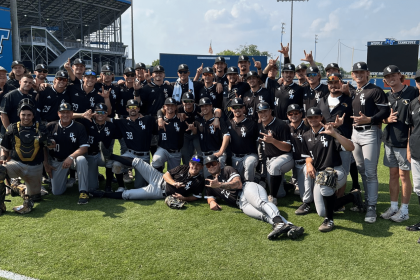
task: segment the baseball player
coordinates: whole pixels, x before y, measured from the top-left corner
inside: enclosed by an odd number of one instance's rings
[[[251,64],[248,56],[246,55],[242,55],[238,57],[238,67],[240,71],[239,76],[240,80],[242,81],[246,81],[247,76],[250,70],[250,66]],[[260,68],[259,70],[261,70]]]
[[[287,234],[288,238],[295,239],[302,235],[304,231],[304,227],[298,227],[294,225],[281,216],[279,210],[273,203],[269,202],[265,189],[259,184],[252,182],[248,182],[242,183],[238,171],[229,166],[222,167],[216,156],[210,155],[205,157],[204,163],[210,175],[206,179],[206,198],[211,210],[220,210],[223,208],[218,204],[216,199],[222,200],[232,207],[238,207],[247,215],[253,218],[267,222],[273,226],[273,230],[268,234],[267,238],[271,240],[283,234]]]
[[[12,87],[10,88],[13,89],[18,89],[20,86],[20,81],[24,74],[27,74],[27,70],[24,65],[22,61],[13,61],[11,65],[11,69],[13,70],[9,73],[9,79],[7,82],[8,86]]]
[[[48,69],[46,65],[44,64],[39,64],[35,66],[34,72],[35,76],[33,88],[37,92],[44,88],[44,84],[49,82],[48,81],[47,78],[46,80],[48,73]]]
[[[75,59],[73,63],[73,67],[71,64],[70,57],[67,62],[64,65],[65,70],[68,72],[69,78],[71,83],[81,85],[83,84],[83,76],[85,72],[86,68],[85,64],[83,60],[79,58]]]
[[[387,97],[382,89],[370,83],[369,78],[370,73],[367,64],[363,62],[354,63],[351,75],[357,84],[355,96],[352,102],[353,112],[353,125],[352,140],[355,147],[353,154],[357,167],[362,178],[363,184],[365,191],[365,203],[367,207],[365,222],[372,223],[376,222],[376,206],[378,195],[378,187],[377,168],[380,150],[381,130],[381,122],[390,115],[390,110]]]
[[[319,216],[324,217],[324,222],[319,226],[319,231],[326,232],[333,230],[334,226],[333,213],[344,205],[351,202],[356,203],[360,208],[362,204],[362,200],[360,192],[356,190],[340,198],[336,198],[336,190],[344,186],[347,179],[346,174],[344,170],[339,152],[341,150],[347,150],[352,151],[354,147],[353,143],[335,130],[332,124],[322,124],[323,118],[321,109],[314,107],[307,110],[306,117],[311,129],[303,134],[303,152],[302,157],[306,158],[306,174],[307,180],[311,180],[310,186],[313,186],[313,195],[316,209]],[[336,182],[334,179],[332,173],[336,173]],[[309,185],[305,184],[305,188]]]
[[[220,129],[216,128],[213,122],[215,118],[213,111],[213,106],[211,100],[206,97],[199,100],[199,105],[201,108],[202,117],[196,120],[194,123],[193,133],[199,135],[200,145],[203,156],[207,156],[213,154],[218,157],[218,159],[221,163],[224,167],[226,160],[226,155],[225,151],[229,143],[230,139],[230,135],[224,120],[220,118]],[[207,172],[208,171],[204,170],[204,176],[208,176]]]
[[[265,102],[262,102],[257,105],[257,111],[259,119],[258,127],[259,129],[260,135],[258,139],[262,145],[266,158],[266,164],[269,177],[269,186],[270,194],[268,197],[269,201],[277,205],[277,195],[279,191],[280,185],[282,182],[282,175],[289,171],[293,168],[294,164],[293,156],[291,151],[290,130],[287,124],[281,120],[272,116],[272,110],[269,104]]]
[[[88,166],[86,158],[83,155],[89,150],[88,137],[85,129],[83,125],[73,120],[73,111],[72,106],[68,103],[64,103],[59,106],[58,116],[60,120],[48,123],[47,128],[49,134],[52,138],[52,145],[48,145],[50,158],[48,163],[44,163],[45,170],[51,179],[52,194],[57,195],[61,195],[67,190],[66,183],[68,168],[77,169],[79,192],[79,199],[78,204],[87,204],[89,200],[88,191]]]
[[[302,87],[308,86],[309,84],[307,80],[306,72],[307,70],[307,66],[304,64],[300,64],[296,66],[295,71],[295,76],[298,80],[298,85]]]
[[[226,61],[224,57],[218,56],[215,60],[213,67],[215,70],[215,82],[219,83],[223,86],[225,86],[229,83],[226,75],[227,67]]]
[[[145,64],[140,62],[141,63],[137,63],[135,66],[136,79],[135,82],[140,82],[143,86],[148,84],[147,79],[146,80],[144,73],[145,75],[146,66]]]
[[[1,103],[3,98],[9,91],[12,87],[7,84],[7,71],[4,67],[0,66],[0,105]],[[4,131],[3,125],[0,120],[0,134],[1,136],[1,131]]]
[[[258,159],[256,141],[258,138],[258,127],[256,123],[245,116],[245,111],[246,109],[243,100],[240,98],[233,98],[231,105],[231,110],[233,111],[234,117],[227,121],[231,144],[232,158],[232,164],[241,176],[242,181],[247,182],[254,182],[255,170],[258,163]]]
[[[408,143],[407,148],[407,158],[411,165],[412,175],[413,179],[414,191],[418,197],[419,205],[420,203],[420,149],[417,149],[416,145],[420,142],[420,98],[414,98],[409,105],[409,112],[407,118],[407,123],[410,127]],[[406,227],[407,231],[420,231],[420,222]],[[420,70],[418,70],[415,76],[416,86],[419,91],[420,89]],[[417,242],[420,243],[420,237]]]
[[[320,83],[321,79],[321,75],[319,71],[318,67],[314,67],[310,66],[306,71],[307,80],[309,85],[304,87],[304,97],[303,104],[305,112],[309,108],[316,107],[320,99],[328,93],[328,89],[327,85]]]
[[[198,104],[200,100],[205,97],[210,99],[214,108],[222,108],[223,99],[223,95],[218,93],[217,90],[217,84],[214,83],[214,73],[213,68],[209,67],[205,67],[202,71],[203,78],[204,84],[198,91],[195,95],[196,101]]]
[[[179,103],[181,102],[182,94],[186,92],[191,92],[194,97],[195,97],[199,90],[203,87],[203,82],[191,81],[189,78],[190,73],[189,68],[187,64],[180,64],[178,67],[178,77],[179,77],[176,81],[171,83],[171,85],[173,88],[173,95],[172,97]]]
[[[163,174],[143,160],[139,158],[129,158],[112,154],[111,151],[107,150],[101,142],[100,145],[101,155],[104,162],[113,160],[127,166],[133,166],[137,172],[148,182],[147,186],[141,188],[126,190],[122,192],[109,193],[105,193],[105,197],[112,198],[130,200],[141,200],[162,199],[171,195],[183,201],[194,201],[202,197],[201,191],[204,185],[204,181],[200,173],[203,167],[203,158],[198,155],[194,155],[190,160],[188,165],[181,165],[170,170]]]
[[[263,102],[265,102],[269,104],[272,109],[274,106],[274,101],[272,97],[272,93],[267,89],[262,86],[262,81],[260,77],[256,71],[249,71],[246,77],[246,81],[251,89],[244,93],[242,97],[246,110],[246,117],[254,121],[258,121],[258,116],[256,112],[257,104]]]
[[[391,91],[387,93],[388,101],[390,108],[390,115],[382,121],[388,125],[384,129],[382,135],[382,140],[384,143],[384,155],[383,164],[388,167],[390,176],[389,185],[391,205],[380,217],[385,219],[389,219],[396,222],[401,222],[409,219],[408,206],[410,200],[412,189],[410,175],[411,165],[407,158],[407,148],[409,127],[406,123],[409,112],[410,101],[418,99],[419,93],[417,89],[403,84],[404,78],[401,74],[399,68],[394,65],[388,65],[383,71],[384,77],[384,81],[391,87]],[[401,179],[402,193],[402,200],[401,207],[398,211],[399,179]]]
[[[31,212],[35,201],[41,200],[41,185],[44,156],[44,143],[47,139],[47,134],[46,127],[34,121],[34,117],[36,110],[35,105],[31,99],[25,98],[19,103],[18,110],[20,121],[9,125],[1,142],[1,147],[4,153],[1,157],[0,174],[0,214],[6,210],[4,205],[5,185],[4,181],[6,174],[13,178],[21,177],[25,182],[26,188],[23,192],[24,201],[23,205],[14,207],[13,210],[18,213],[23,214]],[[19,194],[20,190],[18,186],[11,184],[12,194]]]
[[[249,84],[242,82],[238,81],[238,68],[234,66],[230,66],[227,70],[226,74],[228,82],[228,84],[223,87],[223,111],[224,119],[227,120],[233,118],[233,112],[229,109],[232,101],[234,97],[244,96],[244,93],[250,90]]]

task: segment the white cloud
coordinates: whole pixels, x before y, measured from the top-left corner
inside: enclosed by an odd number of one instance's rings
[[[373,3],[373,1],[371,0],[360,0],[358,1],[353,3],[348,7],[351,9],[363,9],[368,10],[371,6]]]
[[[408,30],[402,30],[400,33],[405,36],[420,36],[420,22],[418,25]]]
[[[325,19],[321,18],[317,18],[319,19],[315,19],[312,23],[310,28],[314,30],[318,30],[323,22],[325,22]]]
[[[384,8],[385,8],[385,4],[383,3],[381,3],[378,7],[373,10],[373,13],[377,13],[378,12]]]
[[[211,9],[213,10],[209,10],[205,13],[205,17],[204,15],[206,21],[211,22],[222,19],[226,18],[228,15],[228,13],[226,9],[219,10]]]

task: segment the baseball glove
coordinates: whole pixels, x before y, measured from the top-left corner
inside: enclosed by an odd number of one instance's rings
[[[172,196],[167,196],[165,200],[165,202],[170,208],[175,209],[181,209],[184,205],[187,202],[183,201],[182,201]]]
[[[324,185],[332,188],[335,189],[336,187],[338,176],[336,171],[332,168],[327,168],[323,171],[319,172],[319,174],[317,175],[315,183],[319,184],[320,185]]]

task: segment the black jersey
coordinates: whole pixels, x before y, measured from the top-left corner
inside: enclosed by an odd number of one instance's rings
[[[70,103],[70,97],[65,89],[62,93],[58,93],[53,86],[51,87],[46,87],[44,91],[39,92],[37,104],[37,109],[40,115],[42,121],[50,122],[59,120],[58,114],[59,106],[63,103]]]
[[[409,127],[406,123],[407,118],[409,113],[409,106],[412,100],[416,99],[419,95],[418,89],[411,86],[405,85],[400,92],[394,93],[391,91],[387,93],[387,96],[390,108],[392,108],[394,112],[398,112],[397,117],[398,117],[397,122],[387,124],[384,129],[382,135],[382,140],[386,145],[394,147],[403,148],[407,148],[408,134]]]
[[[88,137],[85,129],[83,125],[77,122],[73,121],[66,127],[62,127],[60,119],[59,121],[56,121],[48,123],[47,128],[49,133],[55,141],[56,145],[55,149],[49,151],[50,155],[60,161],[64,160],[71,154],[81,147],[89,147],[88,141]]]
[[[3,87],[4,88],[0,88],[1,93],[0,94],[0,103],[1,104],[3,99],[6,94],[10,91],[12,90],[12,86],[11,86],[6,83]],[[1,118],[0,121],[0,133],[4,132],[5,130],[5,129],[1,121]],[[2,106],[0,104],[0,109],[1,107]]]
[[[19,81],[15,79],[9,79],[6,83],[8,86],[9,88],[10,86],[10,90],[17,89],[20,87]]]
[[[240,96],[242,97],[246,94],[244,93],[250,90],[250,88],[248,84],[244,82],[239,82],[232,86],[230,90],[228,85],[224,86],[223,91],[223,101],[222,105],[223,109],[223,115],[225,120],[233,118],[233,112],[230,110],[231,102],[236,96]]]
[[[113,121],[117,127],[120,131],[128,149],[140,152],[145,152],[150,150],[152,136],[157,134],[157,126],[155,118],[151,116],[145,116],[137,118],[134,122],[129,119],[114,119]]]
[[[9,154],[13,160],[29,165],[37,165],[42,163],[44,159],[43,143],[38,141],[34,148],[33,152],[38,149],[35,156],[34,156],[33,160],[27,161],[22,161],[17,152],[22,152],[20,148],[16,146],[16,138],[21,139],[23,135],[27,136],[38,136],[37,124],[35,123],[31,126],[27,127],[23,126],[19,126],[19,128],[17,128],[16,124],[10,124],[7,129],[5,134],[1,142],[1,147],[10,152]],[[24,140],[20,140],[18,145],[25,145]],[[32,142],[36,139],[32,138]],[[22,147],[24,151],[26,147]],[[33,154],[34,153],[28,153]]]
[[[119,86],[113,83],[112,83],[109,85],[108,85],[101,83],[97,83],[96,82],[95,87],[98,91],[98,92],[102,93],[102,88],[103,86],[104,90],[110,90],[109,96],[109,100],[112,107],[112,111],[109,117],[112,118],[115,116],[115,112],[116,108],[117,97]]]
[[[204,181],[203,177],[199,174],[195,176],[191,176],[189,172],[189,164],[185,165],[181,165],[174,168],[168,171],[171,176],[175,182],[183,183],[186,187],[177,188],[173,186],[166,182],[166,186],[165,191],[168,196],[173,194],[178,193],[185,197],[192,196],[199,198],[203,197],[201,192],[204,186]]]
[[[317,134],[311,129],[303,134],[303,150],[302,157],[305,158],[311,157],[313,160],[313,165],[316,171],[317,172],[322,171],[329,167],[333,168],[337,166],[341,166],[342,164],[341,158],[339,153],[342,149],[340,143],[333,137],[329,135],[319,133],[325,130],[324,129],[323,126]]]
[[[222,84],[222,86],[226,86],[230,83],[229,82],[227,78],[227,75],[225,74],[221,77],[220,77],[216,75],[215,76],[214,81],[218,83]]]
[[[116,88],[115,112],[119,117],[126,116],[128,115],[127,111],[126,106],[128,100],[134,99],[134,93],[135,91],[133,87],[129,88],[124,84],[117,87]]]
[[[175,114],[174,117],[168,120],[165,116],[163,119],[167,124],[165,125],[165,129],[159,129],[158,132],[159,139],[158,142],[158,146],[163,148],[169,151],[179,150],[182,148],[184,139],[184,134],[187,128],[186,122],[181,122],[179,118]]]
[[[147,80],[145,79],[141,81],[140,80],[137,78],[136,77],[135,81],[138,82],[140,81],[140,82],[143,86],[148,84]]]
[[[79,86],[83,84],[83,80],[78,78],[77,79],[76,75],[74,80],[70,80],[71,84],[75,85],[79,85]]]
[[[258,123],[259,132],[266,134],[270,131],[275,139],[281,141],[285,142],[291,145],[291,141],[290,129],[288,125],[283,121],[275,117],[274,117],[272,121],[265,127],[262,123]],[[258,138],[262,145],[265,152],[265,154],[268,158],[277,157],[289,152],[279,150],[277,147],[270,143],[267,143],[261,140],[260,138],[264,138],[260,134]]]
[[[21,89],[16,89],[7,93],[3,98],[0,107],[0,112],[6,114],[7,114],[10,123],[15,123],[21,120],[17,114],[18,105],[21,100],[25,98],[29,98],[30,99],[36,104],[35,97],[36,96],[30,93],[26,94],[24,94],[19,90]],[[36,114],[35,118],[38,119],[40,115]]]
[[[303,119],[300,124],[296,129],[292,126],[289,124],[290,127],[291,139],[293,156],[294,160],[300,160],[305,159],[302,157],[303,151],[303,134],[308,131],[311,128],[304,123]]]
[[[258,121],[258,115],[256,111],[257,105],[261,102],[267,102],[270,106],[272,108],[274,107],[274,103],[271,92],[265,88],[261,87],[255,92],[254,93],[251,89],[242,96],[242,98],[246,108],[246,116],[254,121]]]
[[[328,98],[331,94],[327,94],[327,95],[320,99],[317,106],[322,112],[322,114],[328,124],[330,122],[335,122],[337,116],[342,117],[345,112],[344,122],[342,126],[338,127],[338,131],[346,138],[351,139],[352,132],[353,130],[352,121],[351,117],[353,113],[352,106],[352,100],[349,96],[342,94],[338,99],[339,103],[333,108],[331,108],[328,102]]]
[[[409,112],[407,117],[406,124],[409,125],[410,129],[409,145],[410,147],[411,157],[415,159],[416,161],[420,161],[420,149],[417,149],[416,144],[417,146],[420,141],[420,98],[414,98],[409,105]]]
[[[70,102],[72,105],[74,113],[83,113],[90,109],[90,110],[94,111],[95,107],[95,104],[100,103],[104,103],[105,101],[103,97],[98,94],[99,90],[94,87],[89,93],[86,93],[84,89],[82,84],[78,85],[75,84],[68,86],[67,91],[70,97]]]
[[[267,86],[271,93],[274,98],[274,116],[282,120],[287,120],[287,107],[292,104],[298,104],[302,109],[303,105],[303,101],[304,89],[298,85],[293,82],[288,85],[279,85],[277,81],[269,79]]]
[[[135,95],[136,97],[140,96],[142,102],[141,111],[143,115],[150,115],[155,117],[157,115],[157,111],[161,109],[163,106],[166,98],[172,97],[173,93],[173,87],[164,83],[160,86],[156,85],[156,84],[152,82],[145,86],[140,89],[135,91]]]
[[[311,88],[309,84],[308,85],[303,87],[304,91],[303,101],[304,111],[306,112],[309,108],[316,107],[320,99],[329,93],[328,86],[320,83],[318,86],[313,89]]]
[[[92,121],[85,119],[78,119],[77,122],[80,122],[85,128],[87,132],[88,136],[88,141],[89,145],[88,152],[89,155],[95,155],[99,153],[99,142],[103,142],[106,148],[109,148],[111,144],[113,139],[118,139],[122,138],[122,134],[115,124],[107,121],[102,125],[97,124],[93,118]]]
[[[230,136],[231,147],[231,151],[235,154],[248,154],[252,153],[257,154],[256,142],[258,138],[259,134],[257,123],[249,119],[244,118],[241,122],[237,123],[232,119],[228,120],[228,129]]]
[[[223,136],[230,136],[225,122],[223,119],[220,119],[220,125],[221,129],[218,129],[213,126],[212,123],[214,121],[214,117],[206,121],[203,116],[195,121],[195,127],[197,127],[197,133],[199,136],[200,145],[202,152],[209,152],[216,151],[220,149],[223,141]]]
[[[238,207],[237,202],[242,191],[240,189],[228,190],[220,188],[215,188],[205,187],[206,194],[205,198],[215,198],[213,199],[219,198],[226,202],[229,206]],[[240,177],[239,173],[233,167],[227,166],[222,168],[220,173],[217,177],[218,181],[223,183],[227,182],[231,182],[235,177]],[[206,178],[212,180],[216,179],[211,175]]]
[[[184,105],[179,105],[178,108],[178,112],[181,113],[185,114],[186,116],[185,122],[186,122],[189,124],[193,124],[197,119],[197,118],[201,117],[200,112],[201,114],[201,108],[195,104],[193,105],[193,109],[191,112],[187,112],[184,107]],[[184,132],[189,134],[192,132],[190,131],[186,131]]]
[[[379,110],[378,106],[385,107],[389,108],[388,101],[387,97],[384,92],[381,88],[368,82],[366,85],[356,90],[356,94],[352,102],[353,110],[353,115],[358,117],[360,116],[359,112],[361,112],[368,117],[372,117],[377,114],[381,110]],[[371,124],[374,125],[381,124],[383,119],[384,118],[374,118]],[[389,109],[386,116],[387,118],[389,115]]]
[[[196,93],[195,100],[196,98],[196,103],[198,104],[200,99],[205,97],[209,98],[212,102],[213,108],[222,108],[223,99],[223,95],[221,92],[220,94],[216,92],[216,84],[213,84],[208,88],[204,86]]]

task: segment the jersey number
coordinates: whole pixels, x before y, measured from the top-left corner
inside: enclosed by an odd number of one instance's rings
[[[133,140],[133,136],[132,132],[126,132],[127,135],[127,139],[132,140]]]
[[[60,145],[58,144],[56,144],[55,151],[58,152],[60,151]]]

